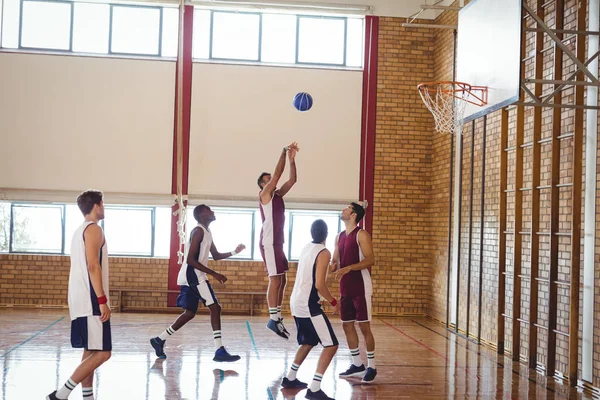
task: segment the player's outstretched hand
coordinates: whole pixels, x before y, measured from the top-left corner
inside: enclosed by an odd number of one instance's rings
[[[239,253],[243,251],[246,247],[244,244],[240,244],[236,247],[235,252],[239,254]]]
[[[350,269],[348,268],[342,268],[337,271],[335,276],[338,281],[342,279],[343,276],[349,272],[350,272]]]

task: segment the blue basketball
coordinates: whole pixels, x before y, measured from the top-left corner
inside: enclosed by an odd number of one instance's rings
[[[311,95],[305,92],[301,92],[297,94],[296,94],[293,101],[294,107],[298,110],[302,112],[309,111],[313,104],[313,100]]]

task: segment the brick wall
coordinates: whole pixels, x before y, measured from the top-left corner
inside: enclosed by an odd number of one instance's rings
[[[375,294],[386,294],[373,303],[386,312],[420,314],[426,313],[431,289],[431,249],[429,207],[431,193],[432,125],[430,114],[423,105],[416,89],[418,83],[431,79],[432,73],[434,32],[428,29],[407,29],[402,27],[403,19],[380,18],[379,33],[376,143],[373,239],[377,266],[374,271]]]
[[[500,111],[487,116],[486,182],[483,225],[480,216],[482,121],[477,121],[474,135],[470,124],[465,126],[463,134],[463,184],[461,196],[460,318],[459,325],[464,330],[467,325],[466,308],[467,280],[470,200],[469,196],[471,185],[470,169],[471,157],[475,157],[473,176],[473,216],[471,256],[471,294],[469,328],[473,334],[477,329],[480,229],[484,229],[483,257],[482,338],[493,343],[497,342],[496,317],[497,313],[498,271],[499,216],[500,183],[499,158],[502,151],[499,141],[500,131]],[[448,204],[448,159],[449,143],[445,137],[434,136],[433,143],[433,191],[431,208],[432,212],[432,288],[429,315],[445,322],[446,303]],[[452,32],[443,30],[436,33],[434,56],[435,79],[446,79],[452,77]],[[529,231],[531,222],[531,192],[523,192],[523,222],[521,227],[514,227],[514,194],[508,194],[508,231]],[[572,182],[572,139],[560,141],[560,183]],[[562,188],[560,192],[559,232],[568,232],[571,228],[571,188]],[[570,281],[570,237],[560,236],[559,241],[559,281]],[[568,333],[569,309],[569,287],[559,286],[557,330]],[[548,315],[548,285],[540,281],[537,322],[546,326]],[[557,370],[566,374],[568,366],[568,339],[558,334],[557,339]],[[540,196],[540,232],[549,231],[550,206],[549,191],[541,191]],[[548,278],[549,254],[549,236],[540,236],[539,275]],[[550,144],[541,145],[541,185],[548,185],[550,180]],[[522,274],[526,276],[530,273],[530,237],[522,235]],[[529,320],[529,298],[530,282],[523,278],[520,318]],[[567,0],[565,14],[565,29],[576,29],[576,1]],[[597,333],[594,338],[596,345],[594,356],[594,386],[600,386],[600,337]],[[532,154],[531,147],[524,150],[524,187],[530,187],[532,178],[531,170]],[[538,363],[544,364],[546,360],[547,334],[544,330],[538,330]],[[574,116],[573,110],[563,110],[561,133],[573,132]],[[548,137],[552,134],[551,110],[543,109],[541,137]],[[531,141],[533,136],[533,109],[526,110],[524,143]],[[512,300],[513,294],[512,277],[506,277],[506,310],[499,310],[512,315]],[[545,79],[552,79],[553,52],[545,52],[543,60]],[[515,236],[508,236],[507,241],[507,272],[513,272],[512,260]],[[508,189],[514,189],[514,152],[510,152],[508,162]],[[521,356],[528,354],[528,326],[521,325]],[[436,23],[451,25],[457,23],[455,12],[444,12]],[[515,144],[515,110],[510,112],[509,147]],[[506,320],[506,348],[511,349],[512,320]],[[548,4],[546,23],[554,25],[554,4]],[[574,71],[574,64],[565,56],[564,67],[565,77]],[[573,88],[563,91],[563,102],[573,102]],[[534,48],[532,34],[527,44],[527,51],[532,55]],[[595,327],[600,327],[600,310],[596,308]],[[533,72],[533,59],[525,67],[530,76]],[[596,241],[596,264],[598,260],[600,240]],[[596,290],[596,307],[600,306],[600,292]],[[571,50],[575,49],[574,41],[565,42]],[[470,154],[473,137],[475,141],[474,152]],[[551,41],[545,38],[544,47],[551,45]],[[597,218],[597,233],[600,225]],[[600,279],[596,270],[596,280]],[[536,3],[528,0],[530,5]]]

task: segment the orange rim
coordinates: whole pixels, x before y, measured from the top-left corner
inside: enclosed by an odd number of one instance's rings
[[[453,95],[454,97],[475,105],[482,106],[487,104],[488,87],[484,86],[473,86],[465,82],[451,81],[434,81],[432,82],[428,82],[422,83],[417,86],[419,92],[426,92],[433,91]],[[452,89],[438,89],[442,85],[450,85]],[[468,97],[458,96],[458,94],[468,93]]]

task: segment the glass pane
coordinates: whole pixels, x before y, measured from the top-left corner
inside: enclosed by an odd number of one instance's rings
[[[10,228],[10,203],[0,203],[0,252],[9,252]]]
[[[1,46],[7,48],[18,48],[19,26],[20,0],[3,0],[2,3],[3,7],[2,12],[2,41]]]
[[[109,254],[114,255],[136,255],[151,256],[152,215],[152,210],[144,208],[112,208],[106,207],[104,225],[105,234],[108,245]]]
[[[162,42],[162,47],[161,52],[163,57],[177,57],[178,47],[178,37],[179,15],[179,10],[175,8],[163,8]]]
[[[62,241],[62,206],[13,205],[13,210],[14,221],[13,230],[13,252],[19,252],[61,253]]]
[[[22,5],[23,14],[22,19],[22,28],[21,47],[49,49],[70,50],[71,9],[71,3],[66,3],[48,2],[24,1]]]
[[[78,205],[67,205],[66,208],[65,234],[65,254],[70,254],[71,246],[74,232],[84,221],[84,217],[79,209]]]
[[[112,37],[111,52],[116,53],[158,55],[159,51],[160,19],[160,8],[113,6]]]
[[[252,221],[253,217],[252,212],[243,212],[219,209],[214,209],[216,220],[209,226],[213,235],[213,240],[218,250],[223,253],[235,250],[238,244],[245,244],[246,250],[231,258],[251,258],[252,230]]]
[[[110,6],[106,4],[80,3],[74,3],[73,51],[78,52],[97,53],[108,54]]]
[[[212,58],[244,60],[258,60],[259,36],[260,15],[239,13],[213,12],[213,19]]]
[[[306,63],[331,64],[344,64],[344,50],[345,20],[341,19],[301,17],[299,21],[299,44],[298,61]]]
[[[294,15],[270,14],[264,14],[262,17],[262,34],[261,61],[268,62],[295,63],[296,27],[297,17]]]
[[[364,32],[364,19],[348,18],[347,23],[347,42],[346,65],[353,67],[362,67],[363,63]]]
[[[171,223],[171,207],[156,207],[155,224],[155,238],[154,257],[170,257],[170,245]]]
[[[326,223],[328,227],[328,234],[326,246],[333,255],[335,244],[335,238],[338,232],[339,214],[335,213],[318,213],[292,212],[293,228],[291,242],[291,250],[290,259],[294,260],[298,260],[302,250],[308,243],[312,242],[312,237],[310,231],[311,226],[314,221],[318,219],[323,219]]]
[[[210,35],[210,16],[211,12],[208,10],[203,10],[195,9],[194,14],[193,44],[193,58],[202,59],[209,59]]]

